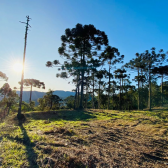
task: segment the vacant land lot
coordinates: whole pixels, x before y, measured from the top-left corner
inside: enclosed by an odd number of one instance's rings
[[[10,167],[20,167],[24,168],[29,167],[39,167],[78,168],[84,168],[105,167],[109,168],[114,167],[118,168],[129,167],[150,167],[163,168],[168,167],[168,109],[155,109],[151,112],[147,111],[136,111],[128,112],[101,110],[71,111],[32,112],[25,113],[26,119],[21,125],[19,125],[15,114],[10,115],[4,122],[0,124],[0,166],[5,168]]]

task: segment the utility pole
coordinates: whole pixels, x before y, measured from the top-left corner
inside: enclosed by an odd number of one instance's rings
[[[26,48],[27,38],[28,28],[32,26],[29,25],[29,22],[31,18],[28,17],[30,16],[26,16],[27,20],[27,22],[26,23],[24,22],[20,22],[26,24],[25,38],[24,48],[23,59],[23,66],[21,80],[20,94],[19,107],[17,116],[20,121],[21,118],[21,109],[22,101],[23,87],[24,73],[24,68],[25,60]]]

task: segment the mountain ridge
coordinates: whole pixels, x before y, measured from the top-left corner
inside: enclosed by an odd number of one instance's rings
[[[72,95],[73,97],[75,94],[75,92],[70,91],[56,90],[52,93],[55,95],[59,95],[58,96],[63,99],[67,97]],[[32,101],[38,102],[37,101],[38,99],[43,97],[47,92],[32,91]],[[30,95],[30,91],[23,91],[23,93],[22,100],[26,102],[29,102]],[[16,91],[16,92],[20,97],[20,91]]]

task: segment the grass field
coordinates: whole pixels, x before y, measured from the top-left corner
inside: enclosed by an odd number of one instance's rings
[[[119,111],[97,110],[75,111],[62,111],[40,112],[25,112],[26,120],[19,126],[15,113],[8,116],[4,122],[0,124],[0,167],[6,168],[10,167],[17,168],[24,168],[28,167],[33,168],[39,167],[50,168],[55,167],[62,168],[66,167],[73,168],[85,168],[104,167],[109,168],[114,167],[118,168],[143,167],[149,167],[164,168],[168,167],[168,109],[166,107],[162,109],[157,108],[150,112],[148,111],[127,111],[123,112]]]

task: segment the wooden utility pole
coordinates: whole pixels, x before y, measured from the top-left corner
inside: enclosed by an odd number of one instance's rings
[[[26,48],[27,38],[28,28],[32,26],[29,25],[29,22],[31,18],[28,17],[30,16],[26,16],[27,20],[27,22],[26,23],[24,22],[20,22],[26,24],[25,38],[24,48],[23,59],[23,66],[21,80],[20,95],[19,105],[18,114],[17,116],[20,121],[21,118],[21,112],[22,98],[23,87],[24,73],[24,68],[25,60]]]

